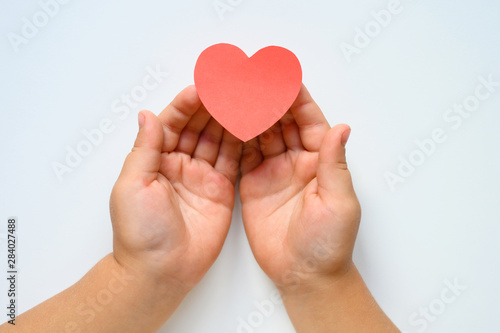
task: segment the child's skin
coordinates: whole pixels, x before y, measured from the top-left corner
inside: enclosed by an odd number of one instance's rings
[[[351,129],[346,125],[337,125],[332,129],[304,86],[290,110],[278,124],[257,138],[244,144],[222,128],[203,107],[193,85],[183,90],[158,117],[146,110],[139,114],[139,132],[132,152],[128,155],[111,195],[110,208],[114,234],[113,253],[104,258],[76,284],[18,317],[15,326],[5,324],[0,327],[2,332],[107,332],[155,332],[167,321],[186,295],[202,278],[220,253],[230,225],[239,167],[241,171],[240,193],[243,220],[251,248],[259,264],[280,291],[294,327],[298,333],[332,332],[400,332],[373,299],[352,261],[352,253],[360,219],[360,207],[353,188],[345,157],[345,146]]]

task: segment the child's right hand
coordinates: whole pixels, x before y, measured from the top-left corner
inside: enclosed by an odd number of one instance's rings
[[[257,261],[273,281],[284,291],[295,290],[329,278],[341,276],[352,268],[352,254],[361,215],[360,206],[352,185],[351,176],[346,164],[345,147],[350,131],[349,126],[341,124],[331,128],[320,109],[303,86],[294,104],[280,122],[257,138],[245,144],[241,166],[242,176],[240,187],[243,220],[249,241]]]
[[[182,91],[158,117],[146,110],[139,114],[140,129],[133,149],[126,159],[121,173],[113,189],[110,202],[111,217],[114,231],[114,256],[118,263],[165,285],[172,286],[180,293],[185,294],[203,277],[221,250],[230,225],[235,194],[234,185],[236,181],[241,150],[241,142],[221,127],[203,107],[194,86],[190,86]]]
[[[317,333],[350,332],[399,332],[378,306],[368,290],[352,261],[352,255],[361,215],[361,209],[352,185],[351,176],[346,164],[345,145],[350,133],[350,127],[341,124],[331,128],[318,106],[303,85],[295,102],[288,113],[272,128],[257,138],[245,144],[241,166],[242,176],[240,186],[243,220],[250,245],[257,261],[264,271],[277,286],[282,294],[285,306],[297,332]]]

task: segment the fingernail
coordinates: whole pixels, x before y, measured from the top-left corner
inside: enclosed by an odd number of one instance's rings
[[[351,129],[349,127],[349,129],[345,131],[342,135],[341,142],[344,147],[348,141],[349,138],[351,133]]]
[[[143,113],[142,112],[142,111],[138,113],[138,120],[139,128],[142,128],[144,126],[145,122],[145,117]]]

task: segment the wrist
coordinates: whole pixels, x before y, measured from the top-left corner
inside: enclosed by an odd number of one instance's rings
[[[110,253],[105,259],[112,276],[114,276],[129,288],[134,290],[134,296],[139,303],[149,304],[152,306],[178,306],[191,289],[191,287],[186,285],[182,282],[168,276],[153,268],[146,265],[134,265],[131,261],[125,260],[118,260],[114,253]]]
[[[318,276],[295,288],[280,288],[283,301],[292,322],[297,332],[317,333],[350,332],[400,332],[378,305],[371,294],[354,264],[353,263],[341,274]]]
[[[278,288],[283,299],[291,299],[295,298],[299,299],[312,298],[316,298],[326,293],[330,294],[344,291],[348,288],[361,284],[365,285],[357,269],[351,260],[343,269],[331,274],[320,274],[314,273],[297,275],[291,282],[283,285],[277,285]]]

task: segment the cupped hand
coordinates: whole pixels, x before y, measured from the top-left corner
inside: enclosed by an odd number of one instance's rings
[[[352,268],[352,253],[360,219],[360,207],[353,188],[345,157],[345,146],[351,130],[347,125],[338,125],[331,128],[321,111],[303,86],[295,102],[285,116],[270,129],[257,138],[245,143],[242,157],[240,191],[243,221],[250,245],[258,263],[279,288],[294,289],[314,283],[318,278],[340,276]]]
[[[114,256],[119,263],[158,280],[176,284],[184,291],[189,291],[205,274],[221,250],[230,225],[235,193],[234,187],[238,173],[238,168],[241,152],[241,142],[221,127],[204,108],[193,85],[182,91],[158,117],[148,111],[142,111],[139,115],[139,132],[132,151],[127,157],[120,175],[113,189],[110,202],[111,217],[114,231]]]

